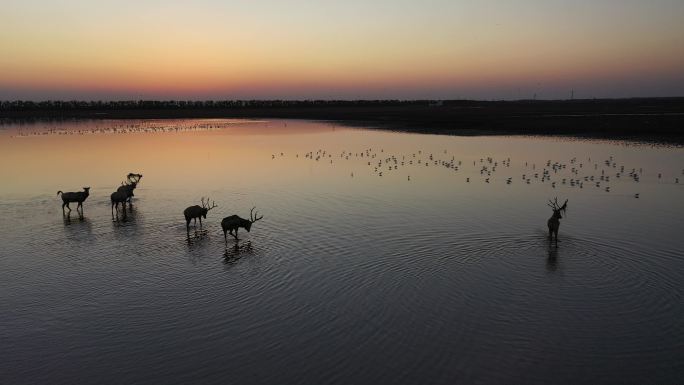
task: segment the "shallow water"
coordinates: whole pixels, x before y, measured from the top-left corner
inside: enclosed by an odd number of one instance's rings
[[[353,129],[327,123],[292,121],[183,120],[179,121],[88,121],[0,126],[0,240],[0,383],[113,383],[333,383],[532,383],[676,383],[684,377],[683,238],[684,149],[624,143],[545,138],[432,136]],[[143,176],[128,217],[112,218],[108,198],[129,172],[141,172]],[[249,232],[240,231],[241,242],[224,241],[219,220],[234,213],[247,218],[253,205],[265,216]],[[556,248],[547,240],[548,198],[570,199]],[[74,211],[65,219],[56,190],[76,191],[85,185],[92,188],[81,220]],[[217,202],[207,219],[187,236],[182,211],[205,196]]]

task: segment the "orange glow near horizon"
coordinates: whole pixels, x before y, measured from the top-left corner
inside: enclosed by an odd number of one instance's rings
[[[529,0],[515,8],[508,5],[495,9],[468,2],[457,3],[436,0],[420,5],[397,1],[365,6],[354,1],[346,5],[324,2],[312,6],[296,0],[287,7],[269,0],[252,3],[237,1],[229,7],[206,0],[190,7],[181,3],[96,5],[72,0],[62,7],[36,2],[9,2],[9,21],[0,27],[0,99],[77,97],[136,98],[140,96],[162,98],[220,98],[393,97],[508,97],[510,89],[552,94],[551,90],[577,88],[596,93],[604,89],[608,96],[644,96],[609,94],[644,89],[664,95],[684,93],[684,29],[679,22],[684,14],[684,6],[670,3],[625,6],[610,20],[612,8],[586,5],[551,5]]]

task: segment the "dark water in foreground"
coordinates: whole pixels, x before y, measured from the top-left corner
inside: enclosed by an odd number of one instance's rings
[[[126,131],[115,122],[84,122],[45,127],[5,127],[0,134],[0,258],[0,384],[299,383],[316,384],[429,383],[632,384],[680,382],[684,376],[684,310],[682,298],[684,239],[684,150],[602,142],[506,137],[460,138],[345,129],[322,123],[289,121],[252,122],[200,121],[126,122]],[[108,197],[129,171],[144,174],[127,220],[112,220]],[[232,213],[247,217],[252,205],[265,215],[241,241],[224,243],[219,220]],[[85,185],[92,186],[83,221],[73,211],[69,221],[63,218],[56,190],[74,191]],[[547,199],[570,199],[557,249],[546,239]],[[188,240],[181,211],[208,195],[219,205]]]

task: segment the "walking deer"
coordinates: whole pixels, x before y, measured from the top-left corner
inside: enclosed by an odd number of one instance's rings
[[[83,215],[83,208],[82,203],[87,199],[89,195],[89,191],[90,187],[83,187],[84,191],[74,192],[62,192],[61,190],[57,192],[57,195],[61,195],[63,201],[62,208],[64,215],[64,206],[71,212],[69,205],[69,203],[77,203],[77,212],[81,215]],[[79,208],[82,210],[79,212]]]
[[[186,221],[186,229],[189,233],[189,224],[191,220],[194,220],[195,227],[197,219],[198,217],[200,221],[200,228],[202,225],[202,217],[206,218],[208,211],[218,206],[212,201],[212,206],[209,206],[209,199],[208,197],[206,203],[202,197],[201,199],[201,206],[197,205],[191,206],[187,208],[183,211]]]
[[[250,211],[250,220],[244,219],[236,215],[232,215],[224,218],[221,223],[222,228],[224,233],[224,238],[227,244],[227,233],[229,233],[236,239],[234,240],[239,240],[238,235],[238,230],[240,227],[244,228],[247,232],[251,232],[250,231],[252,224],[259,220],[263,219],[263,215],[257,218],[258,212],[254,212],[255,208],[254,206]]]
[[[549,200],[548,206],[552,208],[553,214],[549,219],[547,223],[549,230],[549,241],[553,240],[554,233],[556,244],[558,241],[558,232],[560,224],[560,219],[562,219],[561,212],[565,213],[567,206],[567,198],[562,206],[559,206],[557,197],[553,201]]]

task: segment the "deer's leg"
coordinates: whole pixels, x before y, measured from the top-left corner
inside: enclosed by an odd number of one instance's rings
[[[188,217],[186,217],[186,229],[189,234],[189,228],[190,218]]]
[[[224,230],[224,239],[227,245],[227,232],[228,231]]]
[[[66,202],[65,204],[67,208],[69,211],[69,212],[73,211],[70,209],[69,202]]]
[[[62,206],[63,214],[65,214],[64,211],[64,209],[67,204],[67,202],[63,202]]]
[[[200,223],[200,229],[202,226],[202,218],[200,215],[199,219]]]
[[[235,229],[235,234],[233,235],[235,239],[235,240],[239,240],[238,235],[238,228]]]

